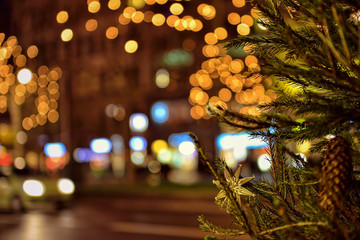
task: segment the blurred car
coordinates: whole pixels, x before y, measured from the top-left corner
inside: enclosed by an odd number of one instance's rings
[[[68,178],[57,178],[45,176],[37,176],[13,174],[7,175],[0,172],[0,209],[13,211],[14,212],[20,212],[35,208],[47,206],[50,204],[57,209],[61,209],[68,206],[74,192],[75,186],[72,180]]]

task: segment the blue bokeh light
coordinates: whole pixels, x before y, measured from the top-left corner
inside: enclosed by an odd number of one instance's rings
[[[192,143],[192,140],[190,136],[189,137],[188,133],[173,133],[175,134],[171,134],[168,139],[169,144],[173,146],[174,147],[178,147],[182,142],[187,141],[191,141]]]
[[[78,162],[84,163],[86,162],[90,162],[92,158],[93,152],[90,148],[76,148],[73,153],[73,155],[74,159]]]
[[[59,142],[55,142],[53,143],[49,143],[45,144],[44,148],[44,152],[46,156],[54,158],[60,157],[64,156],[66,152],[66,148],[64,144]]]
[[[232,149],[238,147],[249,149],[251,149],[262,148],[267,147],[267,143],[263,141],[260,137],[253,136],[248,133],[240,133],[236,134],[232,133],[223,133],[218,136],[216,141],[217,145],[217,147],[221,150],[227,150]]]
[[[151,114],[153,121],[157,122],[158,123],[163,123],[167,121],[169,116],[169,110],[167,104],[163,102],[157,102],[152,106],[151,110]]]
[[[145,138],[140,136],[135,136],[131,138],[129,143],[130,147],[133,151],[143,151],[145,150],[147,146],[147,142]]]
[[[223,133],[217,137],[217,145],[220,150],[228,150],[233,148],[233,134]]]

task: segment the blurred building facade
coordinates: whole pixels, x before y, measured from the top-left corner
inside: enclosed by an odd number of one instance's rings
[[[228,98],[221,97],[219,89],[223,88],[226,77],[235,75],[244,69],[244,62],[234,63],[231,68],[232,58],[220,51],[216,44],[222,39],[230,38],[247,31],[245,18],[240,18],[243,13],[248,13],[252,8],[243,1],[231,1],[213,0],[209,6],[207,1],[181,1],[182,10],[173,6],[177,1],[122,1],[108,0],[104,1],[38,0],[4,0],[10,12],[8,33],[16,36],[24,50],[35,44],[39,50],[39,55],[28,67],[35,70],[45,64],[50,68],[61,67],[62,74],[59,84],[60,97],[58,103],[59,121],[31,128],[27,131],[29,138],[26,147],[35,151],[41,151],[45,142],[63,142],[69,152],[70,162],[67,172],[73,177],[83,180],[89,168],[74,160],[73,152],[77,149],[88,148],[92,139],[99,138],[110,138],[115,134],[122,136],[124,147],[121,161],[125,161],[124,174],[118,174],[126,181],[136,181],[138,169],[144,165],[137,166],[131,160],[133,151],[129,143],[132,137],[141,136],[147,140],[146,159],[152,159],[151,143],[157,140],[168,140],[173,133],[194,132],[201,140],[205,148],[212,154],[216,154],[215,143],[216,136],[221,132],[218,121],[209,117],[204,111],[211,95],[215,95],[219,92],[218,100]],[[242,105],[240,98],[236,93],[241,91],[245,85],[255,92],[256,79],[252,81],[243,81],[239,89],[234,77],[234,82],[226,83],[228,93],[232,91],[235,105]],[[130,117],[135,113],[144,113],[149,118],[148,127],[145,131],[133,131],[129,125]],[[167,120],[160,123],[152,120],[151,115],[153,104],[158,102],[165,103],[170,111]],[[205,102],[197,105],[191,99],[190,92],[197,89],[207,90]],[[212,58],[225,65],[228,70],[225,74],[208,70],[211,62],[204,60]],[[211,87],[192,82],[192,78],[198,82],[203,71],[211,82]],[[160,69],[169,77],[169,82],[156,82]],[[134,40],[137,44],[135,51],[125,49],[129,40]],[[222,29],[226,29],[226,37],[219,37]],[[249,66],[255,62],[245,64],[252,69],[257,69],[259,65]],[[214,29],[220,29],[216,39],[212,40],[212,35],[216,36]],[[247,104],[255,104],[261,100],[248,100]],[[176,28],[176,21],[183,23],[182,28]],[[212,81],[213,76],[221,81]],[[22,111],[33,111],[28,107]],[[233,69],[239,64],[240,70]],[[255,18],[247,14],[251,21]],[[215,47],[206,50],[206,46]],[[231,93],[228,100],[230,105]]]

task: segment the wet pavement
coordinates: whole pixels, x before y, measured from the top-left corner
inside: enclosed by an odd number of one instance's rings
[[[101,239],[112,240],[188,240],[203,239],[208,234],[200,230],[197,217],[203,213],[210,221],[226,227],[231,225],[229,217],[213,201],[213,193],[207,195],[197,196],[175,194],[176,195],[138,194],[134,195],[128,194],[112,196],[104,195],[91,195],[78,197],[73,200],[70,208],[57,211],[51,208],[35,209],[22,214],[0,213],[0,239],[11,240],[93,240]]]

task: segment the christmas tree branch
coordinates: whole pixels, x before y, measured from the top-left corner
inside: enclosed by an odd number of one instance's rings
[[[260,106],[262,111],[259,116],[246,115],[220,108],[209,109],[210,113],[224,123],[240,131],[250,131],[252,136],[260,136],[269,141],[268,153],[271,164],[271,179],[255,180],[247,185],[251,195],[256,194],[253,200],[242,205],[239,192],[243,187],[232,177],[228,179],[226,172],[230,172],[224,160],[217,159],[219,166],[206,159],[221,190],[216,201],[224,207],[236,223],[248,234],[255,239],[332,239],[358,239],[360,235],[358,227],[360,195],[358,189],[351,185],[341,185],[342,181],[347,183],[348,179],[356,179],[349,166],[354,161],[360,166],[359,138],[360,134],[360,64],[359,51],[360,45],[359,2],[354,0],[322,0],[318,1],[304,0],[254,0],[257,9],[261,11],[261,23],[268,29],[264,36],[241,36],[225,45],[234,49],[238,47],[251,46],[251,53],[258,58],[262,76],[272,78],[277,96],[275,100]],[[354,160],[352,161],[346,151],[349,147],[336,147],[337,152],[331,155],[323,154],[324,150],[333,148],[328,141],[320,141],[330,134],[336,136],[347,136],[351,141]],[[307,162],[291,150],[294,144],[305,140],[313,142],[312,150],[316,150],[316,156],[309,152]],[[337,173],[342,169],[348,167],[349,176]],[[323,208],[322,202],[329,202],[330,208]],[[318,160],[322,156],[321,171],[318,165]],[[225,171],[225,179],[218,171]],[[328,168],[323,168],[325,159]],[[251,73],[247,75],[243,77],[251,77]],[[324,186],[328,192],[323,192]],[[335,212],[335,218],[330,214]]]
[[[350,53],[345,37],[341,22],[340,23],[339,17],[337,13],[337,9],[333,6],[331,6],[331,10],[336,24],[338,27],[338,31],[341,41],[344,51],[345,56],[350,62],[351,57]]]
[[[316,181],[312,182],[302,183],[298,183],[284,182],[280,184],[284,184],[294,186],[308,186],[315,185],[320,183],[320,181]]]
[[[244,212],[229,186],[227,185],[226,181],[217,171],[216,166],[212,163],[210,161],[206,155],[200,143],[195,134],[191,133],[189,133],[189,135],[192,139],[194,141],[195,145],[198,150],[200,156],[200,160],[206,165],[207,165],[210,170],[215,178],[219,183],[221,187],[225,190],[225,193],[227,197],[230,201],[233,207],[233,208],[230,209],[233,211],[233,215],[236,220],[237,223],[241,225],[239,226],[244,229],[248,234],[252,234],[252,230]]]
[[[201,229],[207,232],[211,232],[215,234],[215,235],[224,236],[237,236],[244,235],[246,231],[242,231],[234,229],[225,229],[221,227],[217,226],[210,222],[202,215],[198,217],[198,221],[199,221],[201,225],[200,224]]]
[[[263,231],[258,234],[260,236],[269,234],[274,232],[277,231],[283,230],[289,228],[295,227],[310,226],[318,226],[329,227],[329,224],[325,222],[299,222],[297,223],[288,224],[286,225],[277,227],[267,230]]]

